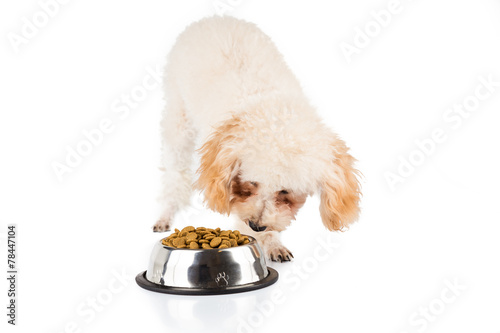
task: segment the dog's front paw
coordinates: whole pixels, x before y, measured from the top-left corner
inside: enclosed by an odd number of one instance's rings
[[[293,257],[292,253],[285,247],[282,245],[274,245],[276,246],[272,246],[268,247],[267,252],[267,256],[270,260],[275,261],[283,262],[286,261],[291,261]]]
[[[153,230],[153,232],[164,232],[169,231],[171,226],[171,222],[169,218],[160,218],[152,228]]]
[[[279,232],[275,231],[265,231],[263,232],[257,232],[252,234],[257,240],[260,246],[263,250],[266,255],[266,258],[275,261],[283,262],[286,261],[291,261],[293,257],[292,253],[285,247],[282,244],[279,238]]]

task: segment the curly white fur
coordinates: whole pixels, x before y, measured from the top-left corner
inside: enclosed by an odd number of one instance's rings
[[[154,228],[155,232],[168,230],[175,214],[189,202],[194,178],[192,167],[196,149],[201,153],[196,187],[203,190],[209,208],[222,213],[235,213],[247,224],[267,229],[256,234],[271,260],[289,260],[289,251],[281,245],[277,234],[288,226],[307,196],[318,192],[321,196],[320,210],[324,225],[330,230],[341,230],[357,219],[360,191],[354,161],[343,141],[322,123],[315,110],[304,95],[299,83],[270,39],[253,24],[230,17],[214,17],[204,19],[189,26],[179,37],[169,56],[165,74],[165,91],[166,105],[161,124],[163,140],[163,190],[161,198],[163,213]]]

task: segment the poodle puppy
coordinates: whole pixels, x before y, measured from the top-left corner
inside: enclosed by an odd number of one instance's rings
[[[310,194],[319,193],[321,200],[319,209],[323,224],[330,230],[343,230],[358,218],[360,191],[357,171],[353,166],[355,159],[349,154],[346,144],[323,123],[305,96],[298,81],[269,37],[253,24],[230,17],[212,17],[193,23],[178,38],[169,55],[165,73],[165,93],[166,105],[161,122],[162,138],[162,213],[152,230],[161,232],[169,230],[175,214],[184,206],[189,204],[193,188],[203,191],[206,204],[212,210],[226,214],[235,214],[249,227],[246,231],[257,239],[269,259],[276,261],[288,261],[293,255],[280,241],[279,233],[287,228]],[[197,179],[194,183],[193,163],[198,165]],[[194,159],[197,150],[200,156]]]

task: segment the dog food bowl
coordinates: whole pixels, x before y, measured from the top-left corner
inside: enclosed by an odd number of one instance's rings
[[[255,238],[248,236],[250,243],[240,246],[221,249],[197,249],[175,248],[164,245],[159,240],[154,247],[150,259],[148,270],[136,275],[136,281],[139,286],[150,291],[173,294],[190,295],[211,295],[235,293],[254,290],[266,287],[276,282],[278,278],[277,271],[266,266],[265,257]]]

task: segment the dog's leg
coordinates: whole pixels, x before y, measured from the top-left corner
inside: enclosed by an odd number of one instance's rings
[[[258,232],[251,235],[256,238],[258,242],[265,254],[267,258],[273,261],[278,261],[282,262],[287,261],[291,261],[293,257],[292,253],[286,247],[282,245],[278,231],[267,231],[262,232]]]
[[[253,230],[244,222],[238,218],[234,220],[235,228],[243,234],[251,236],[255,238],[263,251],[267,259],[274,261],[290,261],[293,257],[292,253],[284,246],[282,244],[280,240],[280,232],[276,231],[268,231],[256,232]]]
[[[162,179],[162,189],[159,199],[161,207],[161,213],[159,219],[153,227],[153,231],[158,232],[162,232],[170,230],[173,219],[176,213],[183,207],[189,204],[192,191],[193,173],[192,164],[195,146],[195,138],[196,134],[186,116],[184,106],[181,98],[179,94],[175,93],[175,89],[170,89],[167,84],[167,104],[161,120],[162,149],[161,168],[163,172]]]

